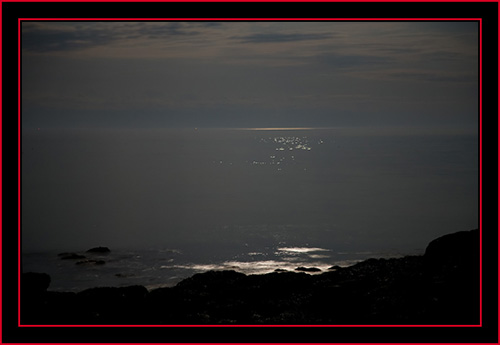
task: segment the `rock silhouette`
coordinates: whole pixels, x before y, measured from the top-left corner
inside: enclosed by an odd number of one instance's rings
[[[321,272],[321,269],[314,267],[299,267],[295,269],[295,271],[310,272]]]
[[[81,255],[74,253],[62,253],[57,255],[63,260],[78,260],[87,258],[83,255]]]
[[[109,253],[112,251],[107,247],[95,247],[85,251],[88,253]]]

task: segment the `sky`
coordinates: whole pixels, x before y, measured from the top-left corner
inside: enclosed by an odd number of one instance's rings
[[[22,128],[91,128],[294,127],[376,126],[462,126],[476,129],[478,121],[478,24],[474,22],[295,22],[291,21],[229,22],[193,21],[167,22],[26,22],[22,22]]]

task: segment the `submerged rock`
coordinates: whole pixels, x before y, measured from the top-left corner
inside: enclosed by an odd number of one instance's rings
[[[85,251],[88,253],[109,253],[111,252],[109,248],[107,247],[95,247]]]
[[[103,260],[84,260],[76,262],[76,265],[104,265],[106,262]]]
[[[81,255],[74,253],[62,253],[57,255],[63,260],[72,260],[83,259],[87,258],[83,255]]]
[[[314,267],[299,267],[295,269],[296,271],[309,272],[321,272],[321,269]]]
[[[119,278],[126,278],[136,276],[133,274],[127,274],[121,273],[117,273],[113,276],[115,276]]]

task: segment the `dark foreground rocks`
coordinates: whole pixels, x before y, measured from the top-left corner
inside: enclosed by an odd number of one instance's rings
[[[264,275],[246,275],[232,271],[213,271],[195,275],[170,288],[161,288],[150,291],[141,286],[118,288],[107,287],[90,289],[77,293],[60,293],[47,291],[49,276],[24,274],[22,278],[21,320],[23,324],[296,324],[422,324],[457,325],[478,324],[479,317],[479,230],[474,230],[445,236],[431,242],[423,256],[412,256],[396,259],[370,259],[347,268],[336,267],[331,271],[313,275],[300,272],[276,272]]]

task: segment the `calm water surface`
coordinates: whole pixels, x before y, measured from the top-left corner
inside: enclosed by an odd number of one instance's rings
[[[304,264],[325,269],[334,264],[346,265],[370,256],[385,256],[421,253],[429,241],[444,234],[478,227],[478,137],[473,133],[462,133],[360,128],[335,128],[300,130],[159,129],[151,130],[24,130],[22,134],[22,242],[24,270],[45,271],[53,275],[53,289],[71,289],[94,285],[129,285],[135,283],[151,286],[172,284],[193,273],[209,269],[236,269],[246,273],[265,273],[277,268],[291,269]],[[59,252],[82,252],[94,246],[106,246],[112,249],[103,266],[81,265],[56,257]]]

